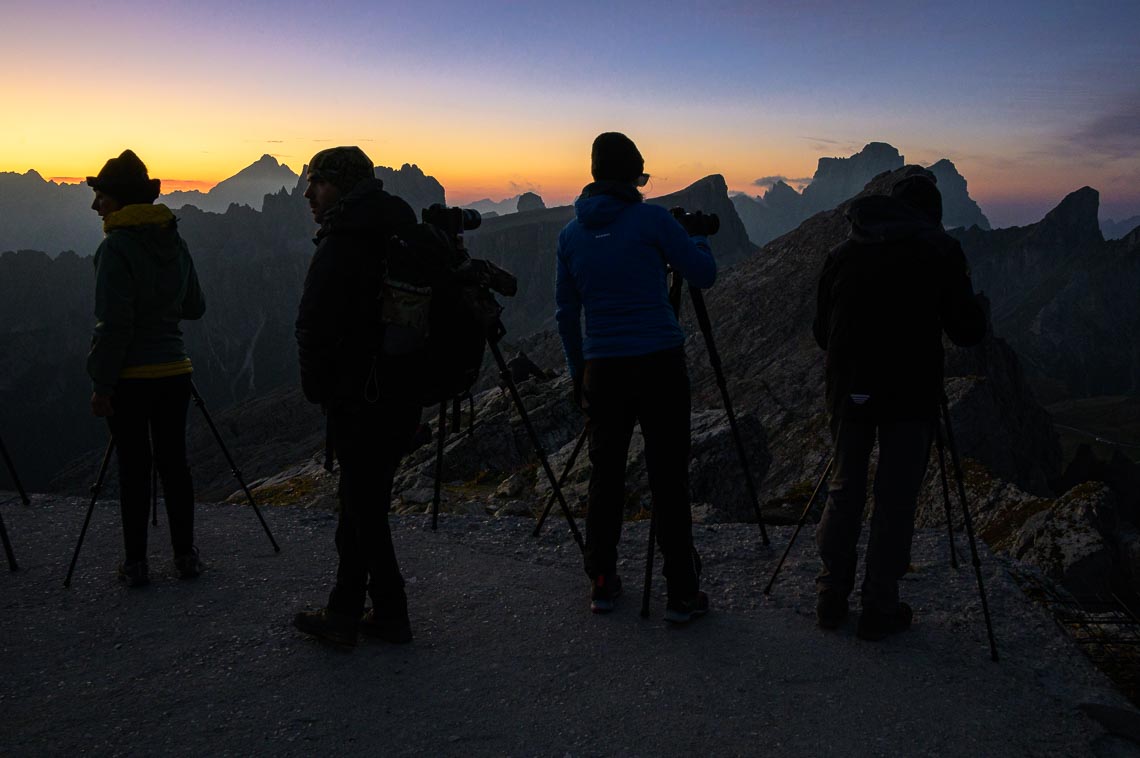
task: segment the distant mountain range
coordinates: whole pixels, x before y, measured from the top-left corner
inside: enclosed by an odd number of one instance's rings
[[[859,152],[847,158],[820,158],[812,180],[800,193],[783,180],[777,180],[762,196],[735,195],[733,202],[753,242],[761,245],[799,226],[803,221],[817,213],[829,210],[861,191],[866,184],[883,172],[899,170],[906,163],[898,150],[887,143],[871,142]],[[944,224],[947,228],[976,226],[988,230],[991,224],[968,194],[966,181],[949,160],[943,159],[928,167],[936,177],[943,196]]]
[[[541,196],[533,192],[526,192],[516,196],[497,201],[486,198],[462,205],[462,207],[472,209],[487,217],[501,216],[519,212],[524,212],[543,209],[546,205]]]
[[[220,182],[205,193],[198,191],[177,191],[161,195],[158,201],[175,210],[190,204],[202,211],[224,213],[231,204],[244,205],[260,211],[265,195],[278,193],[281,189],[294,187],[300,177],[287,166],[277,161],[273,156],[266,154],[233,176]]]

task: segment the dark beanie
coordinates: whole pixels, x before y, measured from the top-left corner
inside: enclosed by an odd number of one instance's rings
[[[309,164],[308,174],[311,179],[326,181],[337,187],[343,194],[347,194],[362,180],[375,178],[374,163],[358,146],[339,146],[320,151],[314,155]]]
[[[894,184],[890,192],[890,196],[921,212],[936,224],[941,224],[943,215],[942,198],[934,178],[925,174],[915,174],[901,180]]]
[[[644,161],[634,142],[622,133],[614,132],[606,132],[597,136],[592,145],[591,160],[591,174],[596,181],[616,181],[625,182],[635,179],[644,172]]]
[[[97,176],[87,176],[87,184],[94,189],[113,198],[123,205],[153,203],[160,193],[160,179],[149,179],[146,166],[133,151],[127,149],[117,158],[112,158],[107,161]]]

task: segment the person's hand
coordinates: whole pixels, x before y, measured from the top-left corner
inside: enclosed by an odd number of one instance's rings
[[[97,417],[109,417],[114,415],[114,411],[112,403],[112,396],[99,394],[98,392],[93,392],[91,399],[91,406],[93,415]]]

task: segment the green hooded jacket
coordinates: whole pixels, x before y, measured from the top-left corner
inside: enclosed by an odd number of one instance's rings
[[[127,205],[104,219],[105,238],[94,257],[96,271],[95,326],[87,367],[97,393],[111,396],[124,369],[185,362],[184,374],[190,370],[179,324],[181,319],[198,319],[205,313],[205,301],[187,245],[177,232],[175,217],[165,205]]]

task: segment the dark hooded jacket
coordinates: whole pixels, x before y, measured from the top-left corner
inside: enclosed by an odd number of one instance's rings
[[[108,215],[104,221],[105,237],[94,257],[96,272],[95,310],[96,324],[86,365],[97,393],[111,396],[124,369],[185,363],[178,373],[188,373],[190,369],[179,325],[181,319],[199,319],[205,312],[205,301],[188,248],[178,233],[176,219],[166,205],[132,204]]]
[[[382,181],[374,179],[361,181],[323,216],[316,240],[317,248],[307,273],[296,322],[302,389],[307,399],[331,409],[361,403],[378,391],[385,372],[390,374],[392,367],[379,365],[379,300],[384,270],[384,257],[391,238],[416,225],[416,215],[405,201],[384,191]]]
[[[855,415],[873,420],[916,420],[936,417],[942,393],[943,371],[942,332],[961,347],[979,343],[986,333],[986,317],[972,290],[966,258],[958,242],[946,234],[927,214],[897,199],[873,195],[853,202],[848,212],[851,228],[849,239],[830,251],[820,278],[814,332],[818,344],[827,352],[827,407],[833,418]]]

